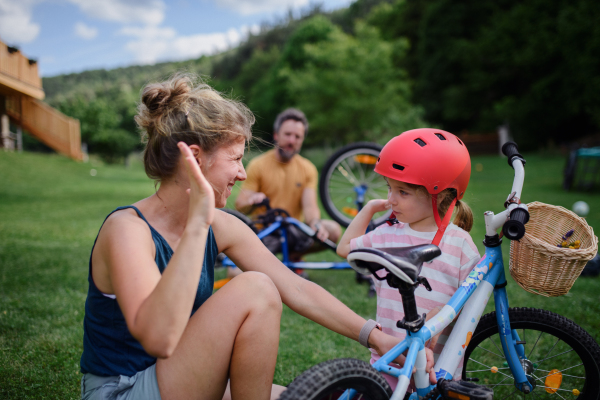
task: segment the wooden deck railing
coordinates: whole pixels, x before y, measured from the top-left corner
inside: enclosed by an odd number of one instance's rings
[[[57,151],[77,160],[83,160],[83,155],[81,149],[80,125],[78,120],[69,117],[42,102],[32,98],[24,96],[12,96],[7,98],[7,113],[19,125],[44,143]]]
[[[44,95],[41,78],[39,77],[37,62],[31,61],[18,50],[11,52],[9,47],[4,43],[0,42],[0,84],[10,90],[28,95],[38,99],[43,99]]]

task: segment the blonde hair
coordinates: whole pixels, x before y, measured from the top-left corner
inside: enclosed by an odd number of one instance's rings
[[[176,171],[180,155],[177,143],[181,141],[189,145],[196,144],[205,152],[211,153],[224,144],[240,140],[248,142],[252,139],[251,128],[255,121],[254,115],[245,105],[238,101],[226,98],[194,75],[177,73],[166,81],[159,83],[151,83],[143,88],[135,120],[141,131],[142,141],[145,145],[144,154],[144,165],[146,173],[150,178],[161,181],[171,178]]]
[[[464,201],[457,200],[454,208],[456,215],[454,218],[453,223],[467,232],[471,231],[473,224],[473,213],[469,206]],[[457,189],[449,188],[440,192],[437,196],[437,205],[438,213],[442,219],[443,219],[452,201],[457,197]],[[427,192],[426,188],[421,185],[410,184],[405,182],[404,183],[417,192],[424,194],[429,198],[431,198],[431,194]]]

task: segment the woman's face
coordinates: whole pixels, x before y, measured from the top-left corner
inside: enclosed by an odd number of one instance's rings
[[[246,173],[242,163],[242,159],[244,154],[245,144],[244,139],[230,144],[221,146],[212,153],[201,157],[202,159],[201,169],[206,178],[213,188],[215,196],[215,207],[220,208],[225,207],[227,199],[231,194],[232,188],[236,181],[242,181],[246,179]]]

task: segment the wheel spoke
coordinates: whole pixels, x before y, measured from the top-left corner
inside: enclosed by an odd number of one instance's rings
[[[502,359],[505,359],[505,357],[489,350],[485,348],[478,345],[477,348],[478,348],[482,350],[486,351]]]
[[[531,358],[531,354],[532,354],[540,339],[543,333],[544,332],[540,331],[540,334],[536,340],[536,341],[528,356],[528,360],[529,359]]]
[[[560,339],[557,339],[556,343],[555,343],[545,356],[547,358],[544,358],[538,362],[538,366],[544,361],[548,359],[548,355],[551,354],[551,353],[560,341]]]
[[[339,168],[342,164],[347,168],[346,172],[351,175],[353,182],[358,185],[358,180],[352,171],[352,169],[348,164],[347,160],[346,159],[342,161],[338,167]]]
[[[538,366],[544,361],[557,357],[564,354],[570,353],[571,352],[575,350],[571,349],[561,353],[560,353],[556,355],[549,357],[543,359],[538,361]],[[580,363],[579,365],[581,365]]]
[[[489,368],[491,371],[491,367],[490,367],[487,365],[472,358],[469,359],[469,360],[477,363],[484,366],[485,367]],[[498,371],[497,373],[499,373],[505,376],[510,378],[511,376],[508,375],[502,372]]]
[[[565,376],[573,378],[582,379],[586,379],[585,377],[572,375],[561,373],[565,370],[558,371],[564,376]],[[551,371],[539,369],[535,369],[538,371],[540,371],[550,373]],[[583,365],[581,364],[580,364],[576,366]]]
[[[492,386],[492,389],[497,386],[510,386],[514,384],[502,384],[502,382],[503,382],[507,379],[509,379],[509,376],[507,376],[498,383]]]
[[[504,400],[518,392],[518,391],[515,387],[515,390],[511,393],[510,393],[501,400]]]

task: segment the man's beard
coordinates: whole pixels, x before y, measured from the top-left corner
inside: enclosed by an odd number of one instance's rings
[[[294,155],[298,154],[298,151],[295,150],[287,151],[280,147],[278,147],[278,151],[279,155],[283,162],[288,162],[292,159]]]

